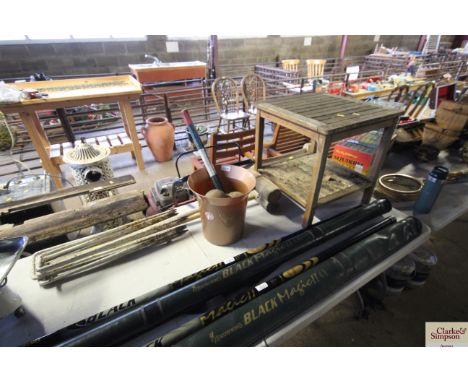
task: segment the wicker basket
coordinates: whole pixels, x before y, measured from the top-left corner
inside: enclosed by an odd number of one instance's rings
[[[461,133],[468,123],[468,105],[466,105],[450,101],[443,101],[438,107],[436,115],[436,123],[426,123],[423,134],[422,143],[436,148],[442,150],[448,147],[458,139]]]
[[[424,145],[428,145],[437,148],[438,150],[442,150],[448,147],[456,141],[457,141],[460,135],[461,131],[456,131],[442,128],[435,124],[430,123],[426,123],[423,133],[422,141]]]

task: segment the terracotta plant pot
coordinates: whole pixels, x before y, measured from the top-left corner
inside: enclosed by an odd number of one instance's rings
[[[172,125],[166,118],[158,117],[153,117],[146,120],[146,126],[142,127],[141,131],[152,153],[156,160],[162,162],[172,160],[173,155],[174,137],[174,129]]]

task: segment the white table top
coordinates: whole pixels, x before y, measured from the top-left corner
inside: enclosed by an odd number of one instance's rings
[[[246,249],[255,247],[300,229],[303,211],[284,198],[282,206],[285,215],[271,215],[254,201],[249,202],[243,239],[231,246],[221,247],[213,245],[205,240],[201,231],[201,223],[196,221],[189,224],[189,232],[166,247],[158,248],[151,247],[127,257],[125,260],[97,271],[69,281],[57,286],[46,288],[39,286],[38,282],[31,279],[32,271],[31,257],[19,260],[9,275],[7,287],[22,298],[26,315],[18,319],[11,316],[0,321],[0,345],[20,345],[40,336],[48,334],[98,312],[136,297],[240,253]],[[357,204],[341,200],[318,210],[318,214],[322,213],[322,219],[348,209]]]
[[[27,313],[24,317],[18,319],[10,317],[0,321],[0,345],[20,345],[41,335],[48,334],[100,311],[160,287],[240,253],[246,249],[256,247],[279,237],[284,236],[299,229],[302,217],[302,211],[295,207],[291,208],[288,216],[278,216],[270,215],[254,201],[250,201],[248,206],[244,236],[240,241],[229,246],[221,247],[210,244],[203,236],[201,229],[201,223],[197,221],[189,223],[189,232],[169,245],[161,248],[151,247],[129,256],[125,260],[97,271],[69,281],[55,287],[43,288],[32,277],[32,257],[20,259],[9,274],[7,287],[22,298],[23,306]]]

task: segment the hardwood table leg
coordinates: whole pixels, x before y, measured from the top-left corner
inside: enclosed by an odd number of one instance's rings
[[[261,115],[260,111],[257,110],[256,120],[255,141],[255,161],[254,168],[257,172],[261,167],[262,163],[263,145],[264,133],[265,119]]]
[[[315,160],[313,162],[311,188],[307,197],[307,203],[306,203],[302,226],[306,227],[312,223],[316,206],[318,201],[322,182],[327,160],[328,152],[331,142],[331,137],[320,135],[319,136],[316,142],[317,148]]]
[[[50,146],[50,143],[46,134],[45,130],[42,126],[36,112],[32,111],[30,112],[26,112],[31,115],[32,120],[31,122],[31,126],[34,126],[36,134],[41,140],[42,145],[47,148],[51,147]]]
[[[37,152],[42,163],[43,168],[50,174],[57,188],[62,188],[63,186],[61,179],[61,174],[59,165],[55,164],[50,158],[48,150],[50,144],[44,132],[35,112],[20,112],[20,116],[31,140]]]
[[[124,121],[124,129],[127,136],[128,137],[130,138],[130,135],[128,127],[125,123]],[[134,161],[136,158],[134,151],[132,149],[131,154],[131,156]],[[123,115],[122,118],[123,120]],[[133,144],[133,141],[132,142]]]
[[[362,204],[366,204],[370,202],[376,183],[377,183],[381,168],[389,150],[391,146],[391,139],[395,129],[398,120],[395,120],[393,126],[390,126],[384,129],[380,142],[376,150],[376,153],[371,167],[368,173],[367,177],[371,183],[368,188],[364,189],[363,196],[361,202]]]
[[[119,107],[122,117],[123,122],[126,130],[132,142],[133,152],[136,158],[137,163],[139,170],[143,170],[145,168],[140,145],[134,121],[133,116],[132,109],[129,101],[125,100],[121,100],[119,103]]]

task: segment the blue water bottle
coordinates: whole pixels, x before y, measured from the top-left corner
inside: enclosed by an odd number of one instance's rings
[[[414,207],[414,213],[429,213],[431,210],[442,188],[443,182],[448,176],[449,171],[446,167],[440,166],[436,166],[428,175],[427,179],[422,189],[418,199],[416,201]]]

